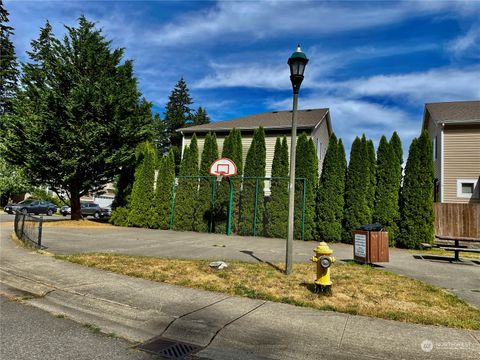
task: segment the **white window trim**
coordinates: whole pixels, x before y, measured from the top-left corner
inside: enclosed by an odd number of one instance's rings
[[[460,198],[466,198],[470,199],[473,198],[479,198],[478,179],[457,179],[457,197]],[[462,191],[462,183],[469,183],[473,184],[473,193],[471,194],[464,194]]]

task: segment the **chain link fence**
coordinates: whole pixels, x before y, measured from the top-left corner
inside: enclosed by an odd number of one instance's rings
[[[42,245],[42,236],[43,216],[35,217],[28,214],[24,214],[20,212],[16,212],[14,224],[15,233],[18,239],[22,240],[26,244],[33,246],[37,248],[45,248]]]

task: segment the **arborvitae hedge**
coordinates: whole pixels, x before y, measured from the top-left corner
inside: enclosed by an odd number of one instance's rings
[[[217,195],[215,203],[215,232],[220,233],[226,233],[227,229],[227,222],[229,199],[229,180],[225,178],[217,185]],[[243,174],[243,165],[242,142],[240,131],[234,128],[225,139],[223,146],[222,156],[230,159],[237,165],[237,175],[239,176]],[[241,181],[239,181],[239,177],[232,178],[233,192],[232,217],[232,232],[236,232],[238,225],[238,206]]]
[[[352,242],[352,231],[362,225],[369,223],[371,218],[370,208],[368,207],[367,194],[370,186],[369,159],[366,145],[366,141],[362,141],[357,136],[352,144],[345,186],[345,199],[344,222],[344,231],[343,240],[346,242]]]
[[[396,237],[398,234],[397,219],[398,221],[398,194],[399,180],[397,172],[397,156],[392,146],[387,140],[385,136],[382,136],[377,151],[377,181],[375,199],[375,203],[373,215],[373,221],[384,225],[389,234],[390,245],[394,246]]]
[[[271,237],[286,238],[287,234],[288,216],[288,179],[279,180],[271,179],[270,192],[271,190],[270,200],[267,204],[267,213],[265,225],[266,227],[266,235]],[[288,146],[286,136],[281,139],[277,137],[276,141],[272,166],[272,178],[279,177],[289,178],[289,161]]]
[[[337,218],[340,219],[343,228],[344,211],[345,201],[345,186],[347,170],[347,163],[345,149],[343,144],[342,139],[339,139],[338,144],[338,165],[339,163],[338,170],[338,190],[341,195],[338,200],[340,205],[341,202],[341,208],[339,205],[338,209]]]
[[[396,160],[394,168],[394,172],[393,183],[395,185],[395,189],[392,190],[394,199],[392,202],[396,204],[395,208],[392,214],[393,219],[396,225],[397,231],[393,233],[393,237],[390,237],[392,246],[395,245],[399,230],[398,230],[400,219],[400,195],[402,180],[403,153],[402,144],[400,138],[396,132],[394,132],[391,137],[389,142],[395,155],[396,155]]]
[[[175,155],[172,149],[170,150],[167,155],[161,159],[158,171],[155,194],[154,221],[154,228],[167,229],[169,228],[172,204],[172,199],[173,185],[175,178]]]
[[[344,178],[342,182],[340,177],[342,172],[340,169],[343,167],[339,153],[339,145],[336,137],[333,133],[330,137],[328,148],[324,159],[322,172],[318,188],[317,197],[317,222],[319,239],[323,241],[333,242],[337,242],[341,240],[342,230],[343,212]]]
[[[212,197],[212,182],[217,180],[213,178],[201,178],[200,182],[197,205],[197,231],[204,232],[208,232],[213,224],[211,224],[213,219]],[[218,147],[215,133],[211,133],[209,132],[205,139],[201,160],[199,176],[210,176],[209,172],[211,164],[218,158]]]
[[[368,189],[366,194],[369,210],[369,217],[368,222],[370,223],[372,222],[372,218],[375,200],[376,184],[376,161],[375,150],[374,145],[372,140],[366,140],[366,149],[368,157],[369,177],[369,184]]]
[[[196,222],[195,215],[195,207],[198,190],[198,178],[185,178],[179,177],[175,197],[174,221],[173,222],[175,230],[192,231],[196,231],[195,226]],[[196,135],[194,134],[191,140],[190,146],[186,147],[185,148],[180,167],[180,176],[198,176],[198,148]]]
[[[414,139],[410,147],[401,194],[401,206],[400,235],[397,242],[401,246],[409,248],[420,248],[422,243],[433,243],[434,237],[433,187],[434,185],[434,168],[432,156],[432,143],[427,132],[423,131],[421,135],[418,139]]]
[[[264,183],[263,179],[265,176],[266,156],[265,133],[263,127],[259,127],[254,132],[252,142],[248,151],[245,163],[244,177],[258,177],[262,180],[248,179],[243,179],[243,189],[240,196],[238,233],[241,235],[264,235],[264,216],[265,212]]]
[[[304,223],[304,240],[312,240],[316,238],[315,212],[316,204],[316,195],[318,180],[318,160],[315,147],[313,140],[306,135],[306,133],[302,133],[298,138],[296,152],[296,163],[295,165],[297,178],[306,178],[305,218]],[[301,222],[303,199],[303,183],[300,181],[296,181],[295,206],[295,216],[294,237],[301,240],[301,234],[302,226]]]
[[[153,144],[146,142],[141,144],[137,148],[137,159],[139,159],[139,165],[135,172],[135,179],[132,190],[130,201],[128,208],[128,224],[132,226],[141,227],[151,227],[154,201],[154,182],[156,162],[157,157],[155,148]]]

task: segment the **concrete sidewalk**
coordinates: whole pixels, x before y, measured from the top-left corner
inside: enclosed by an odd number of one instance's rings
[[[119,254],[201,259],[285,262],[285,240],[281,239],[254,237],[230,236],[189,232],[182,232],[120,227],[94,228],[78,228],[44,227],[44,244],[48,247],[48,251],[57,254],[67,254],[93,252],[119,253]],[[381,264],[382,269],[408,276],[451,291],[475,307],[480,308],[480,260],[466,260],[461,263],[453,263],[435,258],[418,258],[408,250],[390,249],[390,262]],[[294,241],[293,258],[295,262],[309,262],[315,248],[319,242]],[[353,260],[353,249],[351,245],[341,244],[330,244],[334,251],[334,256],[339,260]]]
[[[1,292],[12,295],[24,293],[34,295],[27,303],[53,313],[61,313],[78,322],[94,324],[107,333],[113,332],[130,340],[142,342],[157,336],[198,345],[204,347],[195,357],[210,359],[351,359],[386,359],[477,359],[480,354],[480,331],[470,331],[431,326],[416,325],[352,315],[310,309],[185,288],[133,278],[67,263],[20,247],[10,240],[10,229],[1,228],[0,265]]]

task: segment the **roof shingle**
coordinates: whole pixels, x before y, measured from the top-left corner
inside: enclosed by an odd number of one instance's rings
[[[430,114],[431,119],[436,123],[476,123],[480,122],[480,101],[462,101],[460,102],[452,102],[430,103],[425,104],[426,108]]]
[[[246,116],[228,120],[178,129],[177,131],[185,133],[216,131],[228,131],[234,128],[241,130],[252,130],[261,126],[265,129],[290,129],[292,120],[292,111],[274,111]],[[303,129],[313,128],[328,114],[329,110],[328,108],[322,109],[300,110],[298,112],[297,124],[298,128]]]

